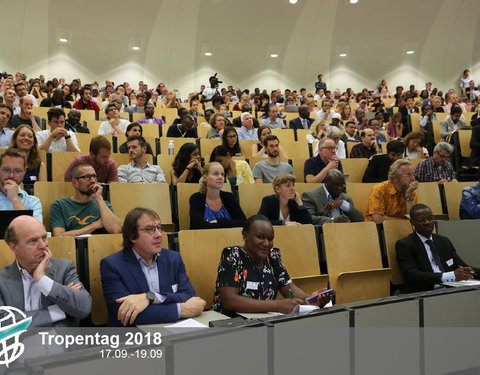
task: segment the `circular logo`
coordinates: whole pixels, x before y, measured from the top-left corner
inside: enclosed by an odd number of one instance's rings
[[[23,354],[25,347],[19,340],[21,333],[25,332],[30,324],[32,319],[31,317],[27,317],[22,311],[17,308],[9,306],[2,306],[0,309],[0,364],[10,367],[9,365]]]

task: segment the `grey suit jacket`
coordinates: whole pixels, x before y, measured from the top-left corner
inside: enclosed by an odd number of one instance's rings
[[[31,326],[35,327],[64,326],[73,326],[77,324],[77,320],[87,317],[91,310],[91,297],[83,286],[79,291],[72,289],[67,286],[70,282],[79,283],[79,279],[76,270],[72,261],[65,259],[56,259],[52,258],[47,269],[46,275],[51,278],[54,282],[49,296],[41,295],[41,308],[37,310],[26,312],[24,302],[24,294],[22,278],[17,266],[16,262],[0,270],[0,306],[12,306],[20,309],[28,316],[32,316],[32,321]],[[67,318],[58,322],[52,323],[49,312],[48,306],[57,304],[65,313]]]
[[[325,207],[328,202],[326,193],[323,186],[304,192],[301,198],[304,204],[307,208],[312,218],[314,224],[318,224],[322,225],[330,220],[331,217]],[[349,211],[344,213],[353,222],[360,222],[364,221],[363,215],[358,209],[354,207],[352,198],[346,194],[342,193],[339,198],[348,202],[351,207]]]

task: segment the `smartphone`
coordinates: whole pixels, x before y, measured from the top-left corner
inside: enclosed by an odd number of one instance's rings
[[[308,303],[314,302],[317,298],[319,296],[325,294],[335,295],[335,291],[332,289],[328,289],[326,290],[321,292],[307,298],[304,300]]]

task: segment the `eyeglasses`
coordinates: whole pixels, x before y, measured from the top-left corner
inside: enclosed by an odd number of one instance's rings
[[[18,176],[25,172],[24,171],[23,169],[16,168],[12,170],[13,169],[7,168],[1,168],[0,170],[3,174],[10,175],[12,173]]]
[[[150,235],[154,235],[157,230],[161,233],[162,229],[161,225],[157,225],[159,226],[147,226],[144,228],[140,228],[137,230],[142,230],[146,232]]]
[[[88,174],[80,176],[79,176],[74,179],[83,179],[88,181],[89,180],[93,178],[95,180],[97,180],[98,176],[95,174]]]
[[[227,138],[231,139],[236,138],[237,138],[237,135],[235,134],[233,135],[227,135]]]
[[[322,147],[320,148],[325,149],[331,151],[332,151],[336,149],[336,147]]]
[[[413,173],[408,173],[410,174],[406,174],[402,175],[402,177],[406,177],[411,178],[409,177],[413,177],[416,175]]]

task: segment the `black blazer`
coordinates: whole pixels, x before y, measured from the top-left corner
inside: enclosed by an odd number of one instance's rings
[[[415,232],[396,242],[396,254],[398,262],[404,274],[406,283],[405,286],[405,292],[412,292],[432,290],[435,284],[441,284],[441,273],[434,273],[429,260],[424,245],[418,236]],[[460,266],[468,266],[457,254],[454,247],[448,238],[440,235],[432,234],[433,241],[438,251],[441,262],[446,272],[453,271]],[[475,278],[480,277],[480,269],[474,268],[477,275]],[[449,267],[446,262],[452,259],[454,263]]]
[[[480,162],[480,126],[476,126],[472,127],[472,133],[470,142],[471,154],[469,161],[469,167],[478,166]]]
[[[260,209],[258,212],[259,215],[263,215],[270,219],[273,225],[282,225],[285,223],[281,220],[279,220],[279,200],[276,195],[270,195],[263,198]],[[311,216],[307,208],[303,205],[299,206],[294,200],[290,199],[288,202],[288,205],[290,213],[290,221],[294,221],[298,222],[302,224],[311,224],[312,220]]]
[[[190,205],[190,229],[208,229],[219,228],[242,227],[244,222],[246,221],[246,217],[237,201],[232,193],[228,192],[220,191],[220,197],[225,207],[233,220],[220,219],[217,223],[210,223],[204,220],[205,205],[206,199],[206,195],[199,192],[192,194],[189,201]]]
[[[388,175],[389,169],[392,163],[387,154],[379,154],[373,156],[369,161],[369,163],[364,173],[362,180],[363,183],[382,182],[388,180]]]
[[[298,117],[296,118],[291,120],[289,124],[290,129],[303,129],[302,123],[300,118]],[[314,122],[314,119],[310,118],[307,119],[308,128],[310,128],[312,123]]]

